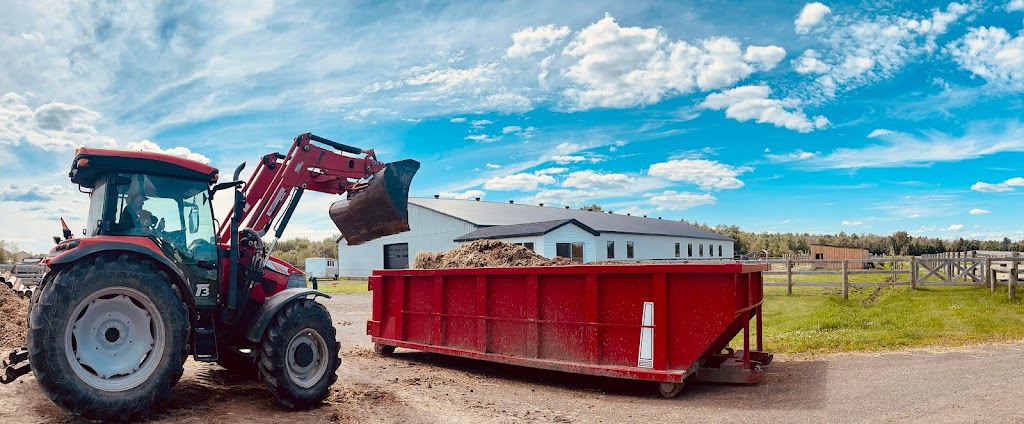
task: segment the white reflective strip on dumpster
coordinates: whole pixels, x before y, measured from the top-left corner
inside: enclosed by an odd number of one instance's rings
[[[653,314],[654,302],[645,302],[643,306],[642,315],[642,325],[640,338],[640,342],[638,363],[637,367],[648,368],[653,368]]]

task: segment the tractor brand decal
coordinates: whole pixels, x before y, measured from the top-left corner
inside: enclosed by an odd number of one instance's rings
[[[642,311],[642,322],[638,360],[638,367],[645,368],[653,368],[653,316],[654,302],[645,302]]]
[[[196,287],[196,297],[206,297],[210,295],[210,284],[197,284]]]
[[[281,187],[279,191],[275,197],[267,211],[266,215],[272,219],[279,205],[283,200],[287,192],[285,188]]]

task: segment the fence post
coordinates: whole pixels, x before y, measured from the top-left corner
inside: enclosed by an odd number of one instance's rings
[[[793,268],[793,264],[792,259],[787,258],[787,294],[792,295],[793,291],[793,273],[792,275]]]
[[[993,278],[993,272],[991,268],[992,266],[992,261],[991,257],[986,257],[984,263],[985,283],[990,289],[990,291],[994,293],[996,290],[995,278]]]
[[[915,256],[911,256],[910,261],[910,288],[913,290],[917,288],[918,270],[918,258]]]
[[[848,299],[849,290],[848,271],[848,261],[843,259],[842,264],[842,296],[844,299]]]
[[[1018,252],[1013,252],[1012,257],[1013,258],[1010,270],[1010,273],[1008,281],[1008,296],[1010,300],[1015,300],[1015,296],[1016,284],[1018,280],[1017,272],[1019,268],[1017,260],[1018,256]]]

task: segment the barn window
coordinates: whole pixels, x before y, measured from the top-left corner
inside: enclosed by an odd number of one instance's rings
[[[607,241],[607,258],[610,259],[614,259],[615,256],[614,251],[614,241]]]
[[[535,251],[535,246],[533,242],[526,242],[522,245],[526,248],[532,251]]]
[[[580,242],[576,242],[572,243],[556,243],[556,255],[570,259],[573,262],[583,262],[584,243]]]
[[[674,248],[674,253],[675,257],[680,257],[681,253],[681,244],[679,243],[675,243]]]
[[[699,256],[702,257],[704,256],[704,246],[703,244],[699,244]]]
[[[723,256],[723,245],[719,245],[718,248],[718,256],[721,257]]]
[[[688,250],[687,257],[693,257],[693,245],[692,243],[688,243]]]
[[[634,245],[632,241],[627,241],[626,249],[627,251],[627,258],[634,258]]]

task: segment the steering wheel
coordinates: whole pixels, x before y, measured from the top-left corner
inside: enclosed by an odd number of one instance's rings
[[[215,252],[213,245],[208,240],[204,239],[197,239],[192,241],[189,245],[188,250],[192,257],[196,258],[199,257],[207,257],[212,255],[201,255],[197,252]]]

